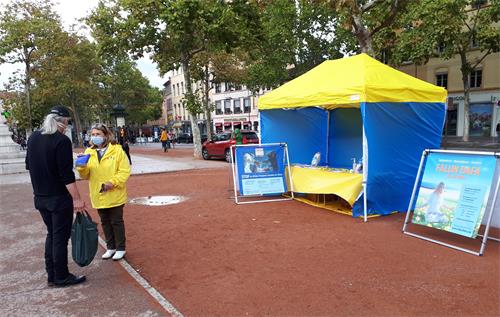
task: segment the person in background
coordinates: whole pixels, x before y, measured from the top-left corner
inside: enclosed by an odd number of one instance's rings
[[[239,145],[243,144],[243,136],[240,129],[238,128],[237,128],[234,130],[233,137],[236,141],[236,144]]]
[[[75,276],[68,271],[68,242],[70,237],[74,211],[85,211],[85,204],[81,198],[75,182],[75,176],[73,170],[73,159],[72,144],[70,140],[64,133],[70,119],[70,114],[67,108],[60,106],[52,107],[50,112],[45,118],[41,129],[33,133],[28,140],[26,160],[26,168],[29,172],[33,189],[35,208],[39,211],[47,229],[45,245],[45,263],[48,286],[64,287],[81,283],[86,280],[86,276]]]
[[[497,124],[496,128],[497,138],[497,142],[500,143],[500,120]]]
[[[128,158],[130,166],[131,165],[132,165],[131,157],[130,155],[130,151],[129,142],[127,138],[123,141],[122,147],[124,151]]]
[[[161,131],[160,141],[161,141],[164,152],[168,152],[168,147],[167,149],[168,143],[168,135],[165,128],[162,128]]]
[[[131,174],[130,166],[126,155],[121,146],[116,143],[113,136],[113,132],[103,124],[98,124],[91,129],[91,147],[86,149],[85,154],[90,154],[90,158],[85,166],[78,166],[77,170],[82,179],[89,179],[89,192],[93,208],[96,208],[100,217],[102,226],[106,241],[107,250],[101,258],[106,259],[120,260],[126,255],[126,241],[123,214],[124,205],[127,200],[126,182]]]

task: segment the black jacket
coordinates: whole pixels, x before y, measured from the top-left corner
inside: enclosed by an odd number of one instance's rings
[[[73,166],[72,145],[70,139],[65,135],[59,132],[49,135],[42,135],[40,131],[36,131],[29,137],[28,142],[26,160],[26,169],[29,170],[34,193],[35,196],[52,196],[69,195],[66,185],[70,184],[75,182],[75,175],[73,171]]]

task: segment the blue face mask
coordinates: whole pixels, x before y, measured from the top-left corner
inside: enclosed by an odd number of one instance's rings
[[[100,136],[92,136],[91,138],[91,142],[96,145],[99,146],[103,144],[104,142],[104,137]]]

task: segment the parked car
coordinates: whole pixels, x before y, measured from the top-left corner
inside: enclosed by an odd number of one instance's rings
[[[182,133],[178,135],[176,139],[176,143],[193,143],[193,139],[192,135],[186,133]]]
[[[203,143],[202,148],[202,155],[205,160],[213,158],[224,158],[227,162],[231,162],[231,156],[230,149],[231,145],[236,145],[236,140],[232,136],[232,132],[228,131],[214,135],[211,141],[207,141]],[[257,135],[254,131],[246,130],[242,130],[243,140],[243,144],[259,144],[259,139]]]

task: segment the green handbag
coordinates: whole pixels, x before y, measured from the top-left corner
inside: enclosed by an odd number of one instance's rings
[[[74,262],[78,265],[82,267],[89,265],[96,255],[98,246],[98,235],[97,224],[92,219],[88,212],[84,210],[84,213],[78,211],[72,226],[71,234],[72,254]]]

